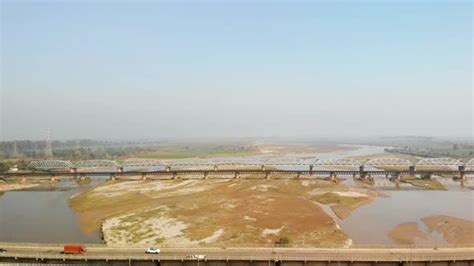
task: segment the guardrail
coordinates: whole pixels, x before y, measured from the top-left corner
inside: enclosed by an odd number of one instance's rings
[[[467,248],[474,248],[474,244],[439,244],[435,245],[431,244],[397,244],[389,245],[381,244],[383,245],[371,244],[354,244],[348,247],[342,247],[338,245],[303,245],[293,244],[289,245],[269,244],[246,244],[245,246],[239,245],[226,244],[225,246],[217,244],[210,243],[208,244],[197,245],[181,244],[165,244],[159,245],[160,248],[179,249],[194,249],[198,248],[202,250],[209,249],[209,250],[224,249],[247,249],[251,248],[274,249],[283,249],[287,250],[298,249],[298,250],[311,249],[325,250],[336,249],[340,250],[344,249],[348,250],[361,249],[444,249]],[[0,242],[0,248],[4,246],[19,247],[52,247],[63,248],[65,243],[50,243],[28,242]],[[123,249],[132,250],[140,250],[148,248],[148,245],[108,245],[100,243],[84,243],[89,248]]]
[[[173,261],[196,260],[186,256],[190,254],[204,254],[208,257],[204,260],[223,261],[235,260],[242,261],[319,261],[351,261],[378,262],[385,261],[389,262],[418,261],[474,261],[474,246],[446,245],[445,247],[395,246],[388,247],[384,246],[361,246],[346,248],[335,248],[325,247],[321,248],[309,247],[300,248],[296,247],[270,247],[260,246],[252,247],[248,246],[242,247],[220,247],[172,246],[161,246],[162,254],[155,255],[145,254],[146,247],[111,247],[101,244],[87,244],[88,253],[81,255],[60,254],[63,248],[63,244],[19,243],[10,243],[2,242],[0,247],[8,249],[6,253],[0,253],[0,261],[4,259],[17,260],[24,259],[65,261],[66,260],[99,260],[103,261],[112,260],[152,260]]]
[[[473,250],[454,252],[435,251],[433,252],[420,252],[416,250],[408,252],[391,251],[383,252],[371,252],[367,249],[366,252],[354,251],[348,252],[334,250],[336,251],[320,251],[313,254],[281,254],[277,253],[273,254],[249,254],[245,255],[235,254],[208,254],[203,261],[322,261],[379,262],[433,261],[470,261],[474,260]],[[95,260],[105,261],[112,260],[131,260],[138,261],[142,260],[165,261],[191,261],[196,260],[183,255],[170,255],[160,254],[156,255],[144,254],[97,254],[71,255],[62,254],[34,253],[6,253],[0,254],[0,262],[2,258],[8,258],[17,260],[22,259],[47,260],[67,261],[68,260],[84,261]]]

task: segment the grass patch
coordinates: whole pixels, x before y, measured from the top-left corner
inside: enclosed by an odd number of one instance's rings
[[[446,190],[446,188],[439,182],[435,180],[431,179],[403,179],[402,182],[408,183],[416,187],[421,188],[427,190]]]
[[[160,150],[152,152],[149,152],[137,155],[138,158],[155,159],[180,159],[200,157],[210,157],[226,155],[250,155],[256,153],[256,148],[249,146],[216,146],[212,147],[206,146],[189,147],[185,146],[186,147],[170,147]]]

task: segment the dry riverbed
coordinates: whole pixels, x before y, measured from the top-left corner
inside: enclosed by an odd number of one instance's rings
[[[81,226],[86,232],[101,228],[105,242],[109,245],[150,245],[154,244],[167,245],[243,245],[285,243],[289,241],[290,245],[299,245],[316,246],[325,245],[348,246],[352,241],[341,230],[331,216],[326,213],[316,202],[334,205],[333,209],[342,217],[349,215],[351,210],[369,201],[376,195],[372,192],[363,190],[354,191],[341,184],[320,180],[263,180],[259,179],[243,180],[212,180],[127,181],[112,181],[98,186],[88,191],[77,194],[70,199],[70,205],[79,214]]]

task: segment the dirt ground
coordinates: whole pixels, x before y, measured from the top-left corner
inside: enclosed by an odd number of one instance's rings
[[[427,234],[421,231],[418,227],[417,223],[415,222],[407,222],[398,225],[392,229],[389,233],[389,237],[399,244],[415,244],[417,239],[427,239]]]
[[[292,245],[319,246],[347,246],[351,241],[339,228],[336,223],[316,202],[319,196],[327,192],[340,191],[347,194],[335,194],[330,197],[332,202],[353,207],[363,198],[369,198],[364,194],[352,195],[347,187],[330,181],[318,180],[298,180],[294,179],[266,180],[257,179],[219,180],[207,180],[132,181],[112,181],[85,192],[73,196],[70,200],[71,207],[79,214],[81,226],[86,232],[101,228],[107,245],[142,245],[149,244],[172,245],[201,245],[205,244],[220,245],[272,245],[276,243],[288,243]]]
[[[421,231],[416,222],[408,222],[400,224],[393,228],[389,233],[389,237],[399,244],[416,244],[418,239],[427,240],[431,232],[435,231],[442,235],[442,236],[447,243],[457,245],[470,245],[474,244],[474,221],[471,221],[444,215],[435,215],[422,218],[421,220],[428,228],[428,232]]]
[[[442,234],[444,238],[448,243],[453,244],[458,244],[462,245],[467,244],[474,244],[474,221],[465,220],[459,218],[442,215],[435,215],[422,218],[421,220],[427,225],[430,230],[434,230]]]
[[[350,215],[352,211],[361,206],[372,202],[375,197],[377,197],[377,193],[373,191],[367,190],[358,190],[353,189],[353,191],[338,191],[330,192],[318,193],[310,198],[317,201],[317,202],[331,206],[332,211],[341,219],[345,219]]]

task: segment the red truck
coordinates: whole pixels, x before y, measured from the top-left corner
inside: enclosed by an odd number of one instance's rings
[[[63,253],[66,254],[82,254],[86,253],[86,248],[84,245],[80,244],[67,244],[63,246],[65,247],[64,248]]]

